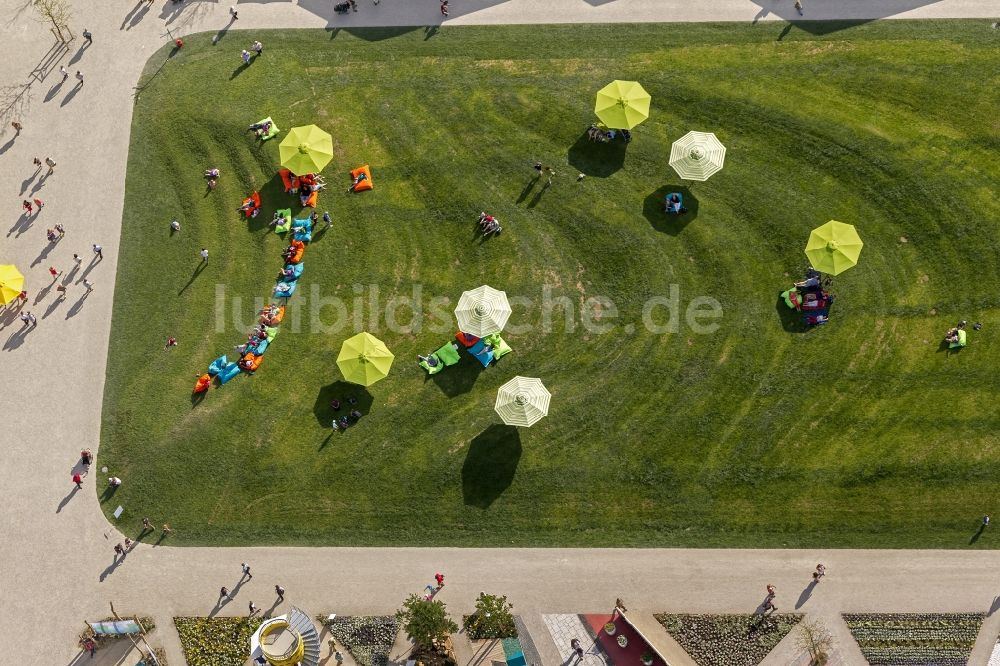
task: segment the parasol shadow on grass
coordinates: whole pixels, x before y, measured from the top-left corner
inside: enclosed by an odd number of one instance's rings
[[[644,199],[643,212],[644,216],[656,230],[676,237],[692,222],[699,216],[699,200],[686,185],[667,185],[659,188]],[[675,192],[681,194],[683,199],[683,207],[687,209],[687,213],[679,214],[668,214],[665,210],[665,200],[667,195]]]
[[[512,426],[492,424],[472,440],[462,468],[462,478],[463,500],[465,505],[488,509],[512,484],[522,452],[519,430]]]
[[[470,392],[484,369],[478,362],[463,353],[461,361],[453,366],[449,367],[434,375],[429,377],[447,397],[453,398]]]
[[[313,408],[313,414],[321,427],[330,428],[333,419],[348,415],[351,411],[356,409],[364,416],[369,414],[374,401],[373,397],[369,391],[361,385],[339,380],[321,388],[317,395]],[[330,405],[334,399],[341,401],[340,409],[336,410]],[[352,406],[348,400],[349,396],[355,398],[357,402]]]
[[[568,162],[573,168],[586,175],[592,177],[606,178],[618,172],[623,167],[628,144],[623,139],[617,139],[604,143],[595,142],[590,140],[585,131],[568,150]]]

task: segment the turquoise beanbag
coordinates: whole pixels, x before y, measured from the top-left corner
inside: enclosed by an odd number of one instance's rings
[[[276,286],[273,295],[276,298],[287,298],[294,294],[298,283],[294,280],[289,282],[279,282]],[[287,285],[287,289],[282,288]]]
[[[298,264],[286,264],[284,268],[286,270],[291,270],[293,274],[284,278],[284,281],[289,282],[296,280],[301,276],[304,269],[304,263],[300,263]]]
[[[493,361],[494,357],[493,351],[487,351],[485,348],[485,343],[481,340],[467,350],[485,367],[486,367]]]
[[[263,355],[269,345],[269,341],[266,339],[262,339],[264,340],[259,340],[256,344],[252,346],[248,346],[247,351],[255,354],[256,355]]]
[[[237,363],[234,362],[227,365],[219,372],[218,377],[221,384],[225,384],[231,379],[240,373],[240,369]]]
[[[227,364],[228,360],[226,355],[223,355],[212,361],[208,368],[208,374],[211,376],[217,376]]]

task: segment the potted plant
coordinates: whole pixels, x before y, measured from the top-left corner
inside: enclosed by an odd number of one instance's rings
[[[608,636],[615,635],[616,631],[616,626],[614,622],[608,621],[604,626],[604,630]]]
[[[642,654],[640,658],[642,663],[645,666],[652,666],[654,659],[654,654],[648,650]]]
[[[617,640],[618,645],[622,648],[626,648],[628,644],[628,639],[623,633],[622,635],[618,635]]]

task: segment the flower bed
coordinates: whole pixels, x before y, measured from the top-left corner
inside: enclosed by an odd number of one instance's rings
[[[387,666],[391,649],[399,629],[399,623],[395,616],[337,616],[333,622],[326,624],[335,639],[346,646],[359,666]]]
[[[243,666],[249,657],[250,647],[250,638],[262,622],[260,618],[246,618],[234,617],[218,618],[196,617],[175,617],[174,621],[183,649],[187,666]]]
[[[659,614],[654,617],[700,666],[757,666],[802,618],[801,614],[775,614],[764,617],[757,615],[709,615]]]
[[[872,666],[903,666],[911,664],[933,664],[937,666],[966,666],[985,614],[843,614],[844,619],[865,657]]]

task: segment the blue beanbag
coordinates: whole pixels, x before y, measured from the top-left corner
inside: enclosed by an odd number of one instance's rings
[[[268,339],[259,340],[255,345],[248,346],[246,351],[252,353],[256,355],[263,355],[268,347],[269,343]]]
[[[228,360],[226,355],[223,355],[212,361],[208,368],[208,374],[211,376],[217,376],[227,364]]]
[[[276,286],[273,295],[276,298],[288,298],[295,292],[297,285],[297,281],[292,281],[290,282],[279,282]],[[287,289],[281,286],[283,285],[287,285]]]
[[[312,221],[310,217],[302,219],[295,219],[293,222],[292,227],[303,227],[303,231],[308,232],[312,232]]]
[[[240,373],[240,369],[237,363],[233,362],[227,365],[218,373],[218,377],[221,384],[225,384],[231,379]]]
[[[486,368],[493,360],[494,354],[492,350],[487,351],[485,343],[481,340],[467,350]]]
[[[298,264],[286,264],[284,267],[285,270],[290,270],[294,273],[290,277],[286,276],[283,281],[290,282],[294,281],[301,277],[304,267],[303,263]]]

